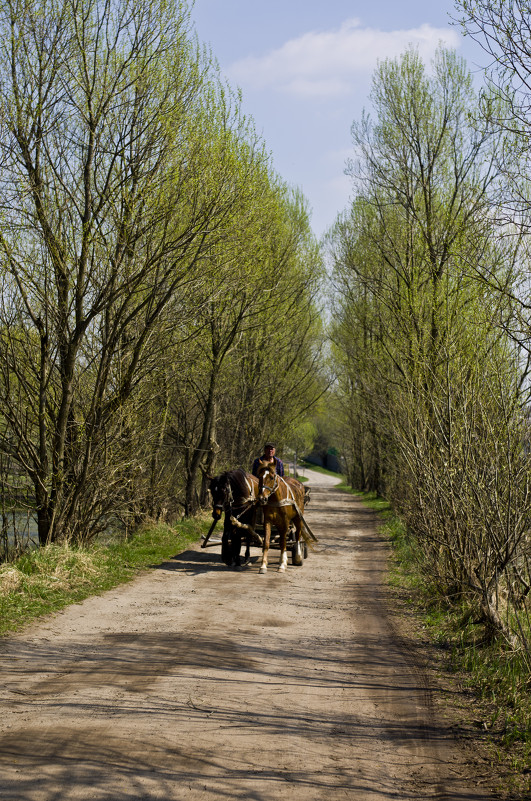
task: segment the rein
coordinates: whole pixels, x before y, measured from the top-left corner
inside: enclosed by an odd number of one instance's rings
[[[290,505],[296,505],[291,488],[283,478],[277,474],[275,474],[275,480],[272,488],[264,484],[262,485],[262,491],[266,489],[269,491],[269,498],[266,504],[271,507],[282,507]],[[278,490],[281,482],[286,487],[288,494],[287,498],[280,500],[273,501],[272,499],[274,495]]]
[[[272,487],[270,487],[263,483],[262,484],[261,491],[259,488],[259,494],[261,494],[264,490],[268,490],[270,499],[278,489],[279,485],[279,476],[275,472],[275,478],[274,483]],[[268,504],[273,505],[269,499]],[[262,482],[264,477],[262,476]]]
[[[232,511],[235,502],[232,488],[232,484],[229,478],[227,477],[223,488],[224,496],[223,502],[214,504],[214,508]],[[245,484],[250,497],[243,498],[241,502],[244,507],[255,502],[252,492],[252,487],[245,477]],[[235,508],[240,508],[240,503],[239,505]]]
[[[243,501],[244,505],[241,512],[233,517],[237,520],[252,506],[256,504],[258,499],[250,497]],[[231,512],[232,517],[232,506],[228,507]],[[236,507],[239,508],[241,507]]]
[[[230,512],[231,519],[238,521],[240,518],[249,508],[257,503],[258,499],[253,496],[253,487],[246,477],[244,477],[245,485],[249,494],[247,498],[243,498],[236,508],[242,510],[236,515],[233,514],[234,504],[234,499],[231,481],[227,478],[225,490],[225,498],[223,506],[219,503],[217,508],[222,508],[226,511]]]

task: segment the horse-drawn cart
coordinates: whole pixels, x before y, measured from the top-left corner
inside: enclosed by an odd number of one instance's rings
[[[230,565],[233,559],[233,554],[237,547],[241,548],[241,532],[237,537],[237,542],[233,542],[234,534],[234,529],[223,532],[222,536],[201,535],[202,548],[221,547],[221,558],[224,563]],[[308,543],[304,540],[297,542],[295,524],[290,524],[286,546],[291,555],[291,563],[295,566],[301,566],[308,555]],[[256,547],[262,547],[264,532],[263,520],[255,523],[254,530],[260,539],[252,538]],[[277,529],[273,529],[271,533],[270,549],[281,550],[280,535]],[[249,557],[246,553],[245,563],[249,561]],[[261,508],[257,515],[261,517]],[[211,530],[216,526],[213,524]]]
[[[287,552],[291,553],[292,565],[301,566],[308,553],[308,542],[316,539],[303,517],[304,504],[309,501],[309,490],[299,482],[276,477],[270,487],[265,479],[259,479],[239,469],[234,471],[228,471],[210,480],[209,488],[213,499],[213,522],[208,533],[202,539],[202,548],[221,546],[222,561],[228,565],[241,565],[240,552],[243,538],[246,542],[245,562],[249,562],[251,543],[262,548],[262,560],[260,572],[267,572],[267,553],[270,548],[281,550],[279,570],[283,572],[287,563]],[[217,522],[225,513],[222,538],[211,537]],[[286,492],[284,499],[278,495],[279,481]],[[266,530],[268,525],[270,534],[268,543]]]

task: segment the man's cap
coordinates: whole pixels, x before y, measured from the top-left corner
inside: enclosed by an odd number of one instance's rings
[[[264,446],[264,449],[268,448],[272,448],[276,449],[276,447],[274,443],[270,442],[266,442]]]

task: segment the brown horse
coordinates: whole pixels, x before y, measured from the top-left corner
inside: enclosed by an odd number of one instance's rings
[[[257,470],[257,475],[259,482],[258,499],[263,508],[264,522],[264,534],[262,560],[259,573],[266,573],[272,526],[276,527],[280,536],[280,560],[278,571],[284,572],[287,565],[287,542],[289,526],[292,521],[295,527],[295,540],[298,546],[302,536],[302,524],[301,515],[304,511],[305,491],[301,482],[292,478],[284,478],[276,474],[275,465],[261,460]],[[302,565],[302,558],[298,563]]]

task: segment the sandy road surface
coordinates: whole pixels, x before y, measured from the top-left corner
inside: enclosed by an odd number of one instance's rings
[[[375,533],[373,516],[352,497],[333,489],[333,478],[311,474],[312,498],[307,519],[321,541],[302,568],[289,566],[285,575],[275,573],[278,551],[273,552],[269,574],[260,577],[256,560],[240,572],[222,566],[218,549],[187,551],[128,585],[76,605],[21,634],[1,641],[0,714],[0,797],[6,801],[179,799],[272,801],[278,799],[378,801],[385,799],[468,801],[488,798],[485,788],[461,777],[468,775],[466,761],[444,727],[437,727],[426,680],[405,640],[394,631],[383,574],[388,545]]]

